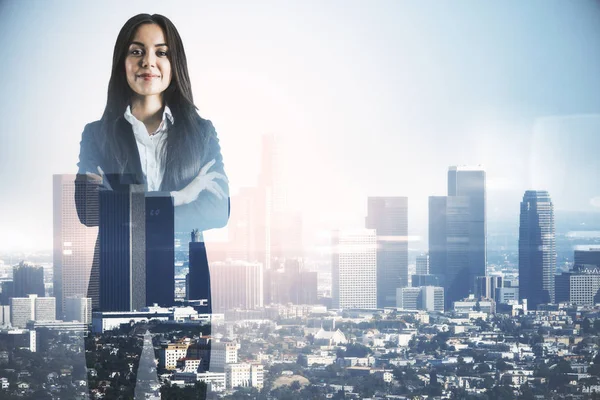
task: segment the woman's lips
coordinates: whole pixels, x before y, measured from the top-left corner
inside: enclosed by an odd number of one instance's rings
[[[158,77],[157,75],[139,75],[138,77],[144,80],[145,81],[149,81],[155,78],[159,78]]]

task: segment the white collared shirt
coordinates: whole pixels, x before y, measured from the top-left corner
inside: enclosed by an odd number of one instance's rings
[[[170,108],[165,105],[161,123],[158,128],[154,133],[150,134],[143,122],[139,121],[131,112],[130,106],[128,106],[124,114],[125,118],[132,126],[139,153],[142,170],[146,178],[148,191],[158,191],[160,187],[163,177],[165,168],[163,155],[165,150],[166,140],[168,132],[168,125],[165,118],[168,118],[173,125],[174,121]]]

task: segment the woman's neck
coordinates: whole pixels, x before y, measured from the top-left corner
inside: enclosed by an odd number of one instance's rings
[[[131,112],[136,118],[147,126],[152,126],[160,123],[162,119],[163,103],[161,94],[154,96],[137,96],[132,98],[131,103]]]

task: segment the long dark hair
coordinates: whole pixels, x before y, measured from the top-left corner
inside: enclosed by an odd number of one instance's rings
[[[162,28],[169,49],[167,55],[171,65],[171,83],[163,93],[163,103],[170,107],[175,123],[169,126],[165,150],[162,154],[166,157],[164,177],[161,186],[161,190],[178,190],[187,184],[197,174],[205,160],[206,151],[213,132],[210,128],[210,124],[199,116],[193,99],[185,52],[181,38],[173,23],[167,17],[157,14],[138,14],[127,21],[119,32],[114,49],[111,75],[108,87],[107,103],[101,119],[101,127],[107,151],[114,155],[120,168],[120,173],[124,173],[126,166],[130,164],[129,155],[118,139],[119,130],[117,124],[134,94],[126,79],[125,62],[129,47],[139,26],[143,24],[156,24]]]

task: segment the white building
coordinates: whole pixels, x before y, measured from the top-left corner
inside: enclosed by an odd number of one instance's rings
[[[238,363],[238,344],[231,342],[213,342],[211,347],[210,366],[210,370],[219,371],[224,371],[226,364],[234,364]]]
[[[163,344],[159,353],[160,366],[168,370],[175,370],[177,366],[177,362],[187,356],[188,347],[190,346],[190,341],[185,341],[187,342]]]
[[[226,382],[227,389],[232,389],[238,387],[255,387],[259,389],[263,388],[264,378],[264,371],[262,365],[256,364],[239,363],[237,364],[228,364],[225,366]]]
[[[332,245],[333,249],[332,260],[332,307],[338,309],[358,308],[363,309],[373,309],[377,307],[377,238],[375,229],[362,229],[358,230],[337,230],[332,232]]]
[[[263,305],[264,296],[263,287],[263,266],[259,263],[252,263],[244,261],[228,261],[224,262],[214,262],[209,265],[211,280],[212,308],[216,312],[224,311],[229,309],[238,308],[249,310],[261,308]]]
[[[30,295],[25,298],[10,298],[10,307],[11,323],[13,327],[25,328],[28,321],[54,321],[56,313],[56,305],[54,297],[39,297],[36,295]]]
[[[83,297],[66,297],[65,300],[65,321],[77,321],[86,324],[92,324],[92,299]]]
[[[218,392],[224,391],[226,388],[226,373],[222,372],[206,372],[202,373],[197,373],[197,380],[203,382],[207,383],[207,388],[209,391]]]
[[[172,318],[173,314],[172,310],[166,308],[156,307],[147,307],[139,311],[127,311],[105,312],[92,312],[92,331],[98,333],[102,333],[108,330],[119,328],[121,324],[135,323],[152,320],[167,321]]]

